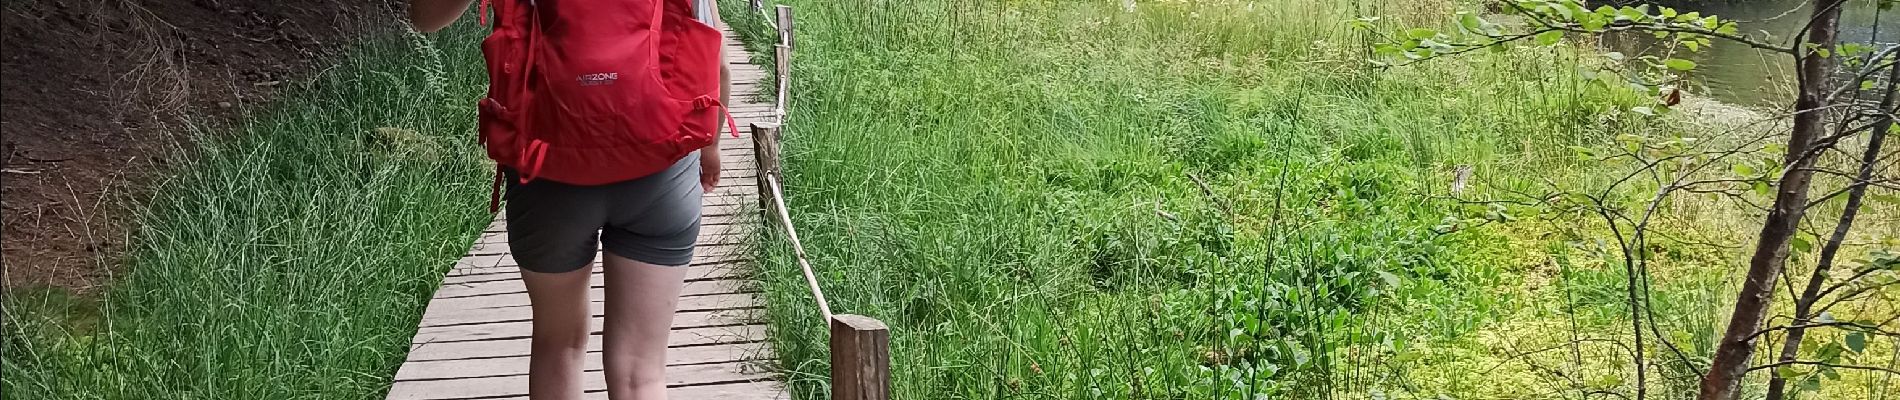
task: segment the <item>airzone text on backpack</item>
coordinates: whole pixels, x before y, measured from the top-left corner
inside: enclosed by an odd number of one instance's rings
[[[663,170],[687,155],[713,143],[722,114],[729,129],[737,136],[736,125],[719,100],[721,32],[695,19],[690,0],[494,0],[493,30],[481,44],[490,80],[488,96],[479,103],[479,140],[499,167],[515,169],[523,183],[539,179],[577,185],[600,185],[638,178]],[[483,0],[481,13],[485,24],[491,0]]]

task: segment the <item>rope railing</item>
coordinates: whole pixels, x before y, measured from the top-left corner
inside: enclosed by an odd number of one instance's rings
[[[784,227],[798,263],[820,310],[825,320],[829,321],[834,316],[818,282],[797,234],[796,230],[788,216],[789,212],[783,200],[783,191],[776,177],[768,174],[767,179],[772,195],[770,196],[775,206],[780,225]]]
[[[888,326],[876,319],[852,314],[834,314],[796,230],[786,203],[782,183],[779,146],[781,128],[787,116],[786,107],[789,95],[790,61],[793,44],[791,7],[779,4],[775,7],[776,23],[768,22],[780,34],[774,57],[775,88],[774,123],[767,124],[755,123],[751,125],[758,171],[757,178],[762,221],[775,221],[783,229],[805,280],[820,312],[829,325],[829,341],[831,368],[830,386],[833,400],[889,400],[890,375]],[[763,13],[763,0],[751,0],[749,4],[753,10]]]

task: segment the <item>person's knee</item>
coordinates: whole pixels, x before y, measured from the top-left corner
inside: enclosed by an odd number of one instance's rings
[[[617,371],[605,377],[610,388],[620,388],[637,392],[653,390],[664,390],[666,383],[663,370],[651,371],[637,368],[631,371]]]
[[[581,353],[585,352],[590,336],[584,325],[576,328],[565,327],[558,329],[548,329],[539,327],[535,330],[532,342],[533,350],[537,352],[546,351],[568,353]]]

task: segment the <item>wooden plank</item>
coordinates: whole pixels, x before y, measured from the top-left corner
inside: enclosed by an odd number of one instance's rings
[[[473,397],[492,396],[526,395],[528,387],[528,376],[524,374],[504,376],[399,382],[391,388],[389,399],[414,400],[464,399]],[[666,382],[669,387],[678,387],[763,381],[772,379],[773,375],[764,371],[762,367],[749,362],[740,361],[714,364],[697,364],[666,367]],[[604,374],[590,373],[582,375],[583,390],[606,390]]]
[[[478,359],[422,361],[407,364],[396,376],[394,381],[435,380],[461,378],[502,376],[527,374],[529,356],[506,357]],[[671,348],[667,352],[667,366],[725,363],[739,361],[769,360],[772,356],[769,344],[761,343],[727,344]],[[602,352],[592,351],[584,355],[584,371],[589,372],[602,371]]]
[[[523,356],[529,355],[529,338],[511,338],[484,341],[426,342],[412,344],[408,360],[412,362],[418,361],[491,358]],[[766,326],[762,325],[744,325],[728,327],[692,328],[673,331],[669,338],[669,348],[724,344],[738,344],[760,342],[765,339]],[[600,351],[602,342],[596,335],[588,341],[586,351]]]

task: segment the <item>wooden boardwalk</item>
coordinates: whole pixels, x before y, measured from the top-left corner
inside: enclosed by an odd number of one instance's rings
[[[704,199],[704,216],[697,254],[690,268],[674,319],[668,355],[667,378],[671,398],[738,400],[788,398],[774,373],[766,368],[771,358],[763,324],[758,319],[762,306],[740,243],[756,219],[756,164],[749,132],[744,127],[753,122],[773,122],[773,105],[746,100],[768,82],[766,72],[748,61],[749,55],[735,38],[727,41],[726,58],[733,74],[733,113],[742,129],[741,137],[722,136],[721,147],[724,165],[718,190]],[[431,300],[405,361],[396,375],[387,398],[394,400],[525,399],[531,322],[527,296],[505,239],[505,222],[499,215],[462,259],[457,262]],[[585,390],[589,399],[606,399],[600,355],[600,333],[603,296],[597,255],[591,292],[594,334],[586,358]]]

